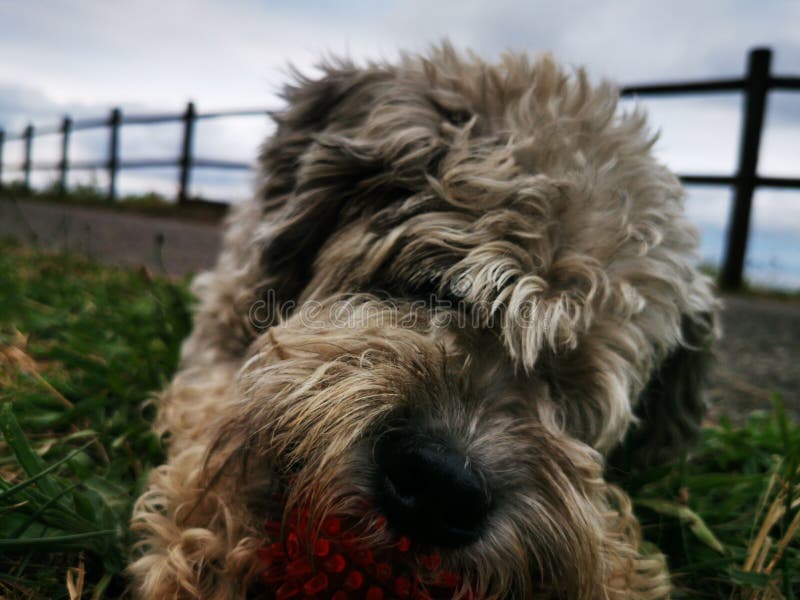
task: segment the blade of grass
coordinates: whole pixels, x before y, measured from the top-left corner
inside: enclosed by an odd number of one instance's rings
[[[0,502],[4,502],[17,493],[44,478],[59,467],[87,448],[93,442],[88,442],[61,459],[21,482],[10,487],[0,492]],[[49,497],[61,496],[64,492],[59,486],[51,490],[55,493],[47,493]],[[48,487],[40,485],[43,491]]]
[[[767,573],[771,573],[777,564],[781,559],[788,545],[794,538],[800,526],[800,513],[797,513],[791,522],[785,533],[777,544],[775,554],[768,565],[764,570]]]
[[[55,550],[59,545],[68,545],[78,542],[83,542],[94,539],[114,536],[117,532],[114,530],[101,530],[82,533],[54,536],[48,536],[37,538],[21,538],[17,539],[9,538],[0,538],[0,550],[13,550],[18,551],[28,549],[37,549],[49,546],[51,550]]]
[[[676,518],[681,522],[687,525],[692,532],[698,539],[711,548],[721,554],[724,554],[724,547],[699,515],[688,507],[668,500],[652,499],[638,499],[636,503],[660,514]]]
[[[105,592],[112,580],[111,574],[105,573],[100,579],[94,588],[91,598],[91,600],[100,600],[104,597]]]
[[[62,497],[76,489],[81,484],[75,484],[65,489],[60,495],[51,498],[44,504],[37,509],[30,517],[11,533],[11,537],[14,538],[22,536],[25,531],[47,510],[53,506]]]
[[[84,559],[82,553],[79,557],[79,563],[77,567],[72,567],[67,570],[66,579],[66,583],[70,599],[71,600],[80,600],[83,594],[83,591],[86,573],[84,565]]]
[[[6,442],[15,454],[20,465],[29,477],[40,476],[36,484],[49,496],[58,495],[61,491],[60,486],[51,478],[47,476],[49,472],[45,468],[40,458],[33,450],[28,442],[13,413],[11,403],[6,403],[0,409],[0,430],[3,434]]]

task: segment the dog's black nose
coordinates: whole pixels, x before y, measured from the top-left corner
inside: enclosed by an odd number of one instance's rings
[[[394,432],[381,438],[376,447],[377,477],[377,495],[379,504],[391,527],[398,532],[409,535],[413,540],[437,546],[455,547],[471,543],[480,536],[491,506],[491,495],[484,483],[462,454],[454,450],[447,444],[434,438],[417,434]]]

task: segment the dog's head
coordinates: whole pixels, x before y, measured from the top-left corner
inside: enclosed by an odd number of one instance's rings
[[[313,539],[331,515],[344,518],[372,549],[389,547],[402,534],[438,556],[478,597],[529,597],[535,591],[567,598],[596,598],[599,589],[633,589],[637,575],[636,535],[626,520],[629,509],[602,480],[603,455],[616,445],[634,420],[634,404],[646,388],[656,406],[687,389],[680,380],[646,386],[666,363],[670,375],[695,378],[695,358],[712,340],[714,302],[707,282],[692,265],[698,236],[683,216],[682,191],[675,177],[653,159],[642,114],[620,112],[612,85],[592,86],[582,71],[568,77],[548,56],[534,62],[509,54],[496,66],[461,57],[446,45],[426,58],[406,57],[396,66],[335,64],[319,80],[301,80],[287,91],[288,109],[276,115],[278,129],[262,151],[264,224],[259,235],[263,281],[260,293],[272,303],[239,377],[236,416],[223,425],[216,450],[242,459],[246,499],[254,515],[280,519],[303,514],[303,531]],[[277,505],[264,499],[278,493]]]

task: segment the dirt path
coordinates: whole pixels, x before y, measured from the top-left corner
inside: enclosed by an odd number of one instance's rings
[[[722,316],[724,337],[718,348],[718,359],[713,371],[709,396],[712,403],[712,417],[725,413],[742,420],[753,409],[771,408],[771,398],[774,393],[780,394],[787,408],[796,419],[800,418],[800,301],[786,301],[740,296],[727,296]]]
[[[40,244],[51,249],[79,251],[101,262],[134,266],[143,265],[156,272],[165,272],[170,275],[181,275],[207,268],[213,264],[220,242],[219,225],[159,217],[138,216],[116,211],[33,202],[0,200],[0,236],[8,236]],[[725,413],[740,421],[754,409],[770,409],[772,393],[778,392],[795,418],[800,418],[800,301],[792,302],[740,296],[726,297],[723,315],[724,339],[719,347],[719,357],[710,381],[711,419]]]

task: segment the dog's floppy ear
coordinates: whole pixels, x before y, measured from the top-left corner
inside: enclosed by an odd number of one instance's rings
[[[262,148],[259,159],[262,180],[261,201],[266,221],[270,223],[270,231],[261,250],[261,270],[265,277],[263,288],[273,294],[278,302],[284,305],[295,301],[308,281],[310,268],[318,248],[330,234],[338,207],[309,198],[314,181],[309,181],[309,172],[319,189],[327,187],[347,190],[347,177],[337,178],[343,172],[320,155],[319,139],[339,135],[349,127],[356,126],[365,119],[374,99],[373,87],[386,77],[386,73],[379,70],[359,69],[348,63],[340,63],[323,66],[323,77],[312,79],[296,73],[294,83],[285,87],[282,95],[288,105],[284,110],[271,114],[277,125],[276,131]],[[354,173],[359,171],[355,162],[349,165]]]
[[[627,472],[637,468],[661,463],[674,458],[687,449],[699,434],[707,406],[704,397],[704,387],[713,356],[713,344],[718,336],[717,314],[715,308],[698,313],[683,315],[681,323],[682,341],[661,363],[655,370],[640,396],[634,411],[639,422],[631,428],[623,442],[610,456],[609,464],[613,470]]]
[[[305,214],[297,201],[304,192],[300,176],[318,135],[333,135],[364,118],[372,104],[373,85],[387,74],[379,70],[362,70],[342,61],[323,68],[323,77],[313,80],[297,76],[295,84],[285,87],[286,108],[272,115],[278,127],[262,148],[260,156],[260,193],[255,199],[236,206],[229,218],[222,250],[215,269],[196,278],[192,287],[201,300],[195,314],[195,329],[183,348],[184,361],[217,363],[222,360],[241,357],[258,334],[276,323],[279,316],[290,313],[298,294],[306,285],[304,269],[308,268],[313,259],[309,251],[325,233],[300,223]],[[329,225],[323,218],[321,228]]]
[[[433,123],[425,124],[426,111],[414,112],[413,100],[403,99],[412,106],[406,111],[400,109],[397,98],[391,96],[393,73],[388,67],[353,68],[330,69],[324,78],[316,81],[303,80],[286,92],[289,108],[277,116],[278,130],[262,152],[262,167],[265,173],[264,201],[274,228],[262,251],[262,267],[284,302],[296,300],[310,280],[314,262],[320,250],[336,231],[365,216],[373,214],[399,200],[407,198],[423,187],[441,148]]]
[[[297,173],[302,158],[319,133],[345,125],[343,121],[357,122],[363,118],[370,104],[370,92],[368,84],[378,78],[378,73],[361,70],[348,63],[340,63],[335,65],[323,67],[324,75],[318,79],[312,79],[295,72],[295,82],[285,87],[282,94],[288,106],[283,110],[270,113],[277,126],[275,133],[262,148],[259,157],[262,175],[265,179],[263,186],[263,199],[269,208],[273,208],[286,200],[286,195],[292,193],[297,184]]]

